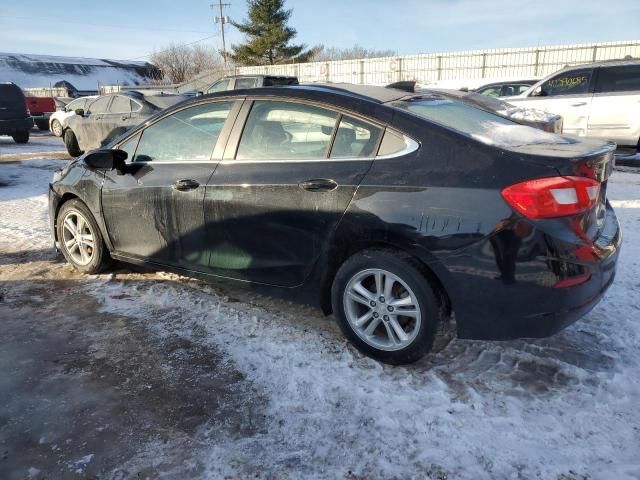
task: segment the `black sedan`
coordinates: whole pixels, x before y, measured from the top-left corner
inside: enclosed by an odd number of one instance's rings
[[[614,145],[578,140],[537,130],[448,97],[375,87],[335,85],[270,88],[233,91],[194,98],[162,112],[113,142],[108,148],[91,152],[56,174],[50,189],[50,211],[54,240],[68,261],[81,272],[96,273],[108,267],[112,259],[156,266],[187,274],[279,288],[334,313],[345,335],[364,353],[387,363],[413,362],[431,349],[439,325],[455,317],[459,337],[497,339],[548,336],[586,314],[600,299],[613,280],[621,238],[618,223],[606,197]]]
[[[68,153],[74,157],[78,157],[88,150],[98,148],[111,142],[112,140],[156,113],[185,99],[184,96],[153,91],[144,93],[136,91],[128,91],[101,96],[90,103],[86,109],[76,109],[76,115],[68,119],[62,134]]]

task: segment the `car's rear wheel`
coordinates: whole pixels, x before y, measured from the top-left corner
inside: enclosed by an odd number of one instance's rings
[[[436,330],[442,315],[436,294],[426,277],[423,267],[409,255],[391,250],[378,249],[359,252],[348,259],[337,272],[332,288],[332,305],[340,327],[349,340],[363,353],[386,363],[401,364],[414,362],[429,352],[432,347]]]
[[[62,204],[57,219],[57,235],[61,251],[68,262],[80,272],[91,274],[99,273],[111,263],[111,259],[96,222],[89,210],[81,201],[74,199]]]
[[[15,142],[15,143],[22,144],[27,143],[29,140],[29,131],[18,131],[20,132],[15,132],[12,136],[12,137]]]
[[[51,123],[51,131],[54,135],[58,137],[62,137],[63,133],[62,126],[59,121],[54,119]]]
[[[76,137],[74,133],[71,129],[64,130],[64,142],[69,155],[73,157],[77,157],[82,156],[83,152],[80,148]]]
[[[49,127],[48,120],[36,120],[35,123],[39,130],[45,131],[49,130]]]

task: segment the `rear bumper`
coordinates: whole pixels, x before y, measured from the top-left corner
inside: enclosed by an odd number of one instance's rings
[[[607,206],[605,222],[598,238],[590,244],[572,242],[566,237],[554,237],[535,229],[522,240],[513,235],[494,236],[484,240],[463,254],[447,260],[446,266],[450,273],[452,285],[447,289],[452,300],[458,326],[458,335],[462,338],[499,340],[527,337],[545,337],[556,333],[579,319],[595,307],[614,280],[617,261],[622,240],[618,222],[611,207]]]
[[[27,118],[18,119],[0,120],[0,134],[5,135],[10,135],[22,131],[27,131],[31,129],[34,125],[34,120],[30,117],[25,117]]]

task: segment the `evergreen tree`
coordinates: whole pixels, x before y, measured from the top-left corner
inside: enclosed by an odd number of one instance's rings
[[[284,8],[284,0],[248,0],[248,20],[241,24],[233,22],[231,23],[247,36],[244,44],[232,46],[233,51],[229,56],[239,65],[245,66],[258,65],[269,65],[286,63],[305,62],[315,53],[315,49],[305,50],[305,45],[292,45],[288,43],[296,36],[296,30],[286,24],[293,10]]]

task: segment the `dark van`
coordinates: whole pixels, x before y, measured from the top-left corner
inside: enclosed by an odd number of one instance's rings
[[[27,143],[29,139],[29,131],[35,125],[26,107],[24,94],[18,86],[12,83],[0,83],[0,135],[7,135],[12,137],[16,143]]]

